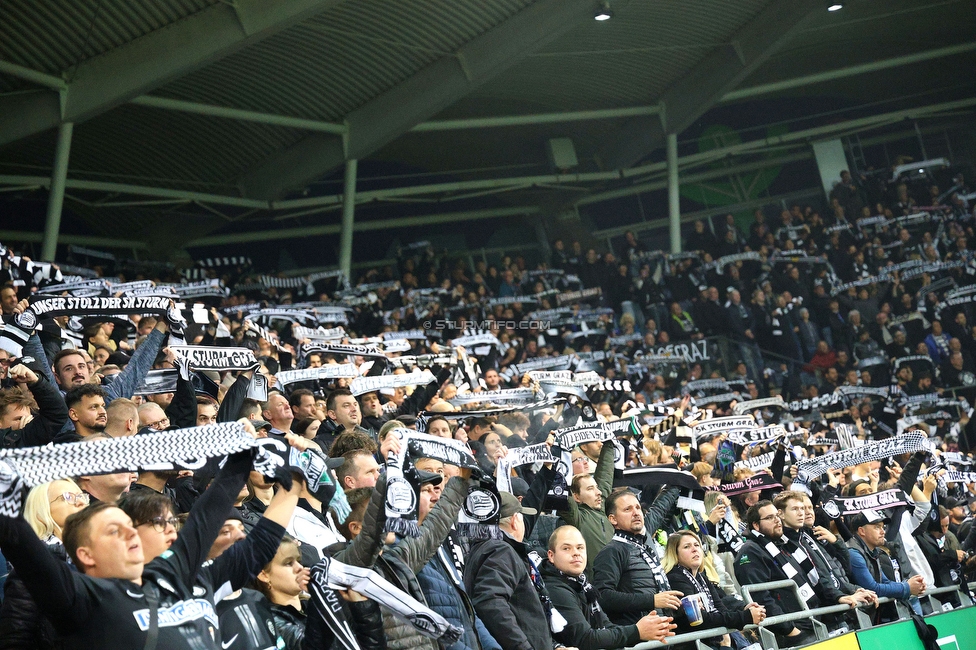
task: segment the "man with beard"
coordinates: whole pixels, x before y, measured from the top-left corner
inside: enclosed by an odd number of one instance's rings
[[[813,562],[800,546],[785,536],[783,523],[775,504],[763,499],[748,509],[745,519],[748,529],[748,536],[736,556],[734,570],[737,579],[742,586],[791,579],[796,582],[799,595],[810,609],[827,604],[846,604],[853,607],[861,601],[853,596],[842,595],[834,599],[821,588],[819,575]],[[765,607],[769,617],[800,611],[801,603],[790,589],[756,591],[751,594],[754,600]],[[779,645],[796,646],[815,641],[816,637],[810,619],[801,619],[796,621],[770,625],[769,629],[776,634]]]
[[[637,496],[626,488],[611,494],[607,500],[606,510],[609,521],[614,529],[613,538],[599,553],[594,561],[594,585],[599,593],[599,601],[611,621],[618,626],[635,624],[654,609],[678,609],[682,593],[671,590],[655,549],[649,546],[648,531],[654,531],[670,519],[678,497],[678,487],[662,490],[650,508],[646,527],[644,514]]]
[[[76,436],[73,441],[103,432],[107,423],[107,416],[105,408],[106,392],[102,387],[92,384],[83,383],[69,391],[65,396],[65,403],[68,408],[68,418],[74,426],[74,432]]]

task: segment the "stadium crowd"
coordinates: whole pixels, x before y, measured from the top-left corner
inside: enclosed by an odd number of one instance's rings
[[[521,257],[470,266],[421,242],[402,249],[397,266],[373,270],[349,284],[336,272],[293,278],[255,274],[241,257],[203,261],[208,278],[174,282],[166,271],[108,278],[104,270],[36,262],[4,247],[0,295],[0,544],[6,576],[0,613],[0,649],[96,648],[235,649],[417,648],[482,649],[623,648],[706,629],[710,647],[753,648],[766,628],[784,648],[858,628],[857,609],[876,623],[968,604],[976,567],[976,472],[973,467],[976,333],[976,218],[962,177],[854,178],[844,172],[825,211],[793,205],[777,215],[759,209],[745,233],[730,214],[719,223],[696,222],[681,254],[657,252],[629,232],[621,251],[604,251],[556,240],[550,262],[530,269]],[[840,605],[816,617],[784,614]],[[927,590],[959,587],[933,601]]]

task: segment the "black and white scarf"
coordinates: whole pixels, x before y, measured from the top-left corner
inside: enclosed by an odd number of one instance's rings
[[[16,518],[21,508],[21,485],[31,487],[67,476],[86,476],[144,469],[200,469],[208,458],[218,457],[255,447],[255,441],[238,422],[217,424],[101,441],[97,443],[81,442],[47,446],[0,450],[0,515]]]
[[[345,364],[332,364],[326,365],[316,368],[307,368],[300,370],[281,371],[276,376],[278,379],[278,383],[284,386],[301,381],[314,381],[324,379],[329,380],[343,378],[355,378],[359,376],[359,371],[355,364],[349,363]]]
[[[870,442],[858,447],[804,460],[797,463],[798,474],[793,489],[805,489],[809,482],[824,474],[829,469],[838,469],[875,460],[879,460],[906,453],[913,453],[927,449],[927,437],[922,432],[910,431],[898,436],[878,441]]]
[[[620,542],[631,546],[637,549],[643,559],[648,565],[652,573],[659,592],[670,590],[670,585],[667,576],[663,570],[656,552],[647,546],[645,539],[640,536],[624,531],[616,530],[613,536],[612,541]]]
[[[719,543],[718,552],[725,552],[738,553],[745,542],[731,519],[732,515],[728,510],[726,516],[719,520],[715,527],[716,531],[716,537]]]
[[[696,573],[693,573],[683,566],[681,568],[687,578],[695,585],[698,594],[702,596],[703,607],[705,611],[712,612],[717,610],[712,598],[707,579],[701,570]]]
[[[448,646],[456,642],[463,633],[462,629],[449,623],[446,619],[388,581],[374,571],[342,563],[330,558],[324,558],[311,569],[309,585],[312,601],[310,615],[318,617],[334,634],[337,642],[346,650],[359,650],[359,645],[353,629],[345,618],[337,616],[341,608],[333,590],[353,590],[378,603],[409,624],[417,631]]]
[[[430,383],[436,379],[429,370],[420,371],[416,370],[410,373],[361,377],[357,377],[351,382],[350,390],[355,397],[368,393],[379,391],[383,389],[400,387],[425,385]]]
[[[816,596],[815,589],[819,582],[819,575],[813,562],[805,549],[784,535],[778,543],[755,530],[751,530],[749,534],[753,540],[761,546],[772,558],[787,577],[796,583],[800,595],[807,604]]]
[[[570,583],[577,585],[584,596],[588,608],[587,618],[598,615],[602,610],[598,600],[599,596],[598,590],[594,586],[588,579],[585,573],[582,573],[578,576],[572,576],[558,569],[553,565],[558,574]]]
[[[171,350],[178,356],[187,360],[193,370],[236,371],[255,370],[259,365],[251,349],[242,347],[176,346],[170,346]]]

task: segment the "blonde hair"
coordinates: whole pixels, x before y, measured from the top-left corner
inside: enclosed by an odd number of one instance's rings
[[[704,546],[699,536],[691,530],[682,530],[670,535],[666,546],[664,556],[661,562],[662,568],[665,573],[670,572],[673,568],[679,564],[678,559],[678,547],[681,543],[684,537],[692,537],[702,545],[704,555]]]
[[[702,564],[699,568],[699,572],[704,573],[707,580],[717,584],[719,580],[717,571],[712,560],[712,555],[709,551],[709,547],[706,541],[693,531],[689,530],[682,530],[669,536],[664,556],[661,563],[663,571],[666,573],[670,572],[674,567],[678,565],[678,547],[684,537],[692,537],[698,541],[702,549]]]
[[[51,512],[51,502],[48,491],[52,483],[61,482],[68,483],[75,494],[82,491],[73,480],[66,478],[37,485],[31,489],[25,501],[23,517],[41,540],[53,535],[60,538],[62,530],[53,519]]]

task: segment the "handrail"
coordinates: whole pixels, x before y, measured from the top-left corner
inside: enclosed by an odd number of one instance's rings
[[[724,627],[704,629],[669,637],[666,643],[657,641],[646,641],[630,647],[625,650],[654,650],[661,648],[673,647],[679,644],[689,643],[726,634],[735,631]],[[834,605],[810,609],[800,600],[803,607],[801,611],[767,618],[758,625],[752,624],[743,627],[742,630],[765,628],[770,625],[826,614],[865,609],[869,606],[863,605],[853,608],[847,605]],[[780,588],[797,587],[793,580],[783,580],[742,586],[742,591],[748,602],[752,602],[749,596],[750,586],[754,590],[770,590]],[[935,596],[959,591],[964,608],[973,605],[968,596],[958,585],[927,590],[925,596]],[[901,604],[900,600],[887,597],[878,598],[878,605],[895,602]],[[976,582],[971,582],[968,587],[976,590]],[[941,613],[941,609],[932,613]]]

